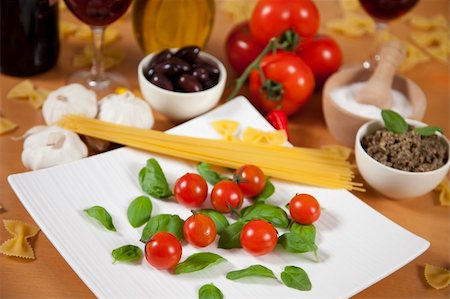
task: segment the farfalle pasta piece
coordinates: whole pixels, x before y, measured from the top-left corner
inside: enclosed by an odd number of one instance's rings
[[[441,205],[444,206],[450,206],[450,183],[448,177],[445,177],[443,181],[434,189],[439,192],[439,200]]]
[[[4,242],[0,246],[0,253],[4,254],[4,255],[30,259],[35,259],[34,251],[30,244],[29,245],[28,239],[34,236],[39,232],[39,228],[25,223],[21,221],[15,220],[3,220],[4,226],[9,233],[14,237]]]
[[[370,17],[353,14],[347,14],[344,18],[340,19],[335,19],[328,22],[327,25],[328,29],[345,35],[351,37],[359,37],[373,34],[375,31],[375,23]]]
[[[122,62],[124,58],[124,53],[123,49],[119,48],[105,47],[103,51],[103,61],[105,69],[110,69],[114,67]],[[74,55],[72,62],[73,67],[86,67],[90,66],[92,62],[93,54],[92,47],[89,45],[85,46],[81,52]]]
[[[254,8],[257,2],[257,0],[244,0],[246,1],[238,0],[230,0],[226,1],[223,1],[220,6],[220,9],[227,14],[236,22],[241,22],[247,20],[249,20],[252,14]]]
[[[410,35],[411,39],[420,47],[426,51],[427,53],[440,62],[446,64],[448,63],[448,57],[450,53],[450,48],[449,44],[450,44],[448,33],[448,31],[444,30],[435,30],[437,31],[422,33],[415,33]]]
[[[49,93],[49,90],[43,88],[35,87],[29,79],[27,79],[17,84],[8,92],[7,97],[9,99],[13,99],[28,100],[31,105],[36,109],[41,108],[46,98]]]
[[[341,8],[345,13],[358,11],[360,7],[359,1],[357,0],[339,0],[339,4]]]
[[[92,40],[92,31],[88,25],[82,24],[84,25],[79,26],[77,30],[73,33],[73,37],[78,40],[80,41],[89,42],[89,44]],[[109,45],[115,42],[116,41],[120,38],[120,33],[116,28],[109,26],[105,29],[104,36],[104,45]]]
[[[231,141],[237,141],[238,139],[236,135],[238,131],[240,124],[239,122],[232,120],[219,120],[211,122],[212,127],[222,136],[224,140]]]
[[[425,278],[426,280],[429,285],[436,289],[441,289],[447,287],[450,283],[450,271],[446,269],[428,264],[427,265],[426,263],[424,272]]]
[[[341,157],[346,160],[349,158],[352,153],[352,149],[350,148],[338,145],[326,145],[321,147],[322,149],[335,153]]]
[[[5,134],[14,130],[19,126],[15,123],[4,117],[0,116],[0,135]]]
[[[78,30],[79,26],[78,24],[70,22],[62,21],[60,21],[59,26],[60,39],[64,39],[69,36],[73,34]]]
[[[439,29],[446,30],[448,26],[448,22],[446,18],[441,14],[438,14],[433,17],[429,18],[421,16],[417,16],[413,15],[408,18],[407,20],[409,25],[415,29],[422,30],[432,30]]]
[[[287,140],[286,132],[284,130],[268,131],[264,131],[250,127],[248,127],[242,134],[242,141],[249,143],[257,143],[275,145],[283,145]]]

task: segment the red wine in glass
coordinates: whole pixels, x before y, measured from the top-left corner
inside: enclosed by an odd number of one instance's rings
[[[415,6],[418,0],[359,0],[360,3],[365,11],[371,16],[375,19],[382,20],[390,20],[398,18],[405,14]]]
[[[94,26],[105,26],[110,24],[117,20],[121,16],[125,13],[131,2],[131,0],[103,0],[99,1],[85,0],[65,0],[66,5],[75,16],[83,22],[89,25]]]

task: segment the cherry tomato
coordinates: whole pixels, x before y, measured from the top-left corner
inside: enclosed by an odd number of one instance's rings
[[[211,192],[211,202],[214,208],[215,209],[223,213],[227,213],[231,211],[230,206],[236,208],[240,208],[243,202],[243,194],[239,186],[235,183],[227,180],[223,180],[215,184]]]
[[[235,171],[234,176],[235,181],[237,182],[244,196],[253,197],[261,193],[265,186],[266,180],[263,172],[258,166],[248,164],[241,167]]]
[[[145,257],[149,264],[157,269],[162,270],[173,268],[180,261],[182,253],[182,249],[180,241],[173,235],[167,232],[159,232],[152,236],[152,238],[146,243],[145,248]]]
[[[244,225],[240,237],[241,245],[245,250],[255,256],[267,254],[273,250],[277,243],[277,232],[273,225],[263,220],[253,220]]]
[[[309,0],[259,0],[253,11],[250,21],[250,30],[253,37],[256,41],[262,44],[266,44],[272,37],[278,36],[288,29],[292,29],[301,37],[312,37],[317,31],[319,27],[319,13],[317,8],[313,1]]]
[[[194,214],[185,221],[183,229],[184,233],[184,237],[189,243],[199,247],[205,247],[212,243],[215,239],[216,235],[216,227],[214,222],[209,216],[202,214]]]
[[[310,97],[314,89],[314,76],[308,65],[299,57],[293,53],[285,52],[280,51],[274,54],[270,54],[264,57],[260,64],[265,77],[277,83],[281,84],[281,88],[278,98],[269,98],[267,92],[262,89],[261,78],[258,70],[253,70],[250,75],[250,99],[257,109],[266,114],[275,109],[279,109],[285,112],[288,116],[293,114],[299,110],[301,106],[305,104]]]
[[[289,209],[291,217],[297,222],[303,224],[311,224],[316,221],[317,221],[320,216],[321,211],[320,206],[317,200],[312,196],[308,194],[296,194],[291,200],[289,204]]]
[[[226,40],[226,54],[229,62],[233,69],[240,75],[245,69],[263,50],[264,46],[260,44],[254,40],[250,33],[248,20],[238,24],[232,29]]]
[[[315,37],[300,44],[296,52],[312,70],[314,74],[316,85],[316,87],[322,87],[327,78],[339,69],[342,63],[342,52],[340,46],[330,37],[326,35],[316,35]]]
[[[182,204],[189,207],[198,207],[204,202],[207,197],[208,193],[208,187],[206,182],[204,178],[197,174],[191,173],[187,173],[178,179],[175,184],[174,189],[174,194],[177,201]]]

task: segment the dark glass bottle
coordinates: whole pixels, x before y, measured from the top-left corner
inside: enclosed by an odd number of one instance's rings
[[[0,49],[0,72],[8,75],[17,76],[30,76],[44,72],[54,67],[57,62],[59,53],[58,4],[58,0],[0,0],[0,18],[1,26]]]

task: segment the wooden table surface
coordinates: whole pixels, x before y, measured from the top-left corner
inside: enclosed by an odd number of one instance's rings
[[[387,217],[405,228],[430,242],[431,246],[424,254],[394,273],[356,295],[357,298],[449,298],[449,288],[436,291],[427,285],[423,275],[424,265],[428,263],[446,268],[450,266],[449,251],[449,209],[439,205],[437,193],[433,192],[419,198],[403,201],[389,200],[367,186],[367,193],[355,192],[356,196]],[[74,272],[42,232],[30,242],[35,249],[36,260],[28,261],[23,259],[0,256],[1,273],[0,278],[0,298],[94,297],[92,293]],[[25,102],[5,99],[8,90],[23,79],[1,75],[0,80],[1,101],[0,112],[6,117],[19,124],[19,128],[12,133],[0,136],[0,202],[5,209],[0,215],[1,219],[19,219],[30,223],[34,223],[32,218],[24,208],[6,181],[8,175],[27,171],[21,163],[22,142],[12,141],[10,137],[20,135],[32,126],[44,123],[41,113]],[[428,105],[424,121],[445,128],[447,135],[450,130],[449,123],[449,73],[448,66],[433,61],[418,66],[404,74],[422,87],[428,99]],[[321,105],[321,92],[316,92],[308,104],[297,114],[290,118],[289,127],[293,143],[298,146],[318,147],[322,145],[337,143],[327,130],[322,114]],[[34,84],[40,87],[51,89],[64,85],[67,75],[75,70],[70,64],[71,57],[85,44],[69,39],[63,41],[58,65],[51,71],[31,78]],[[134,88],[138,88],[136,70],[138,62],[143,56],[134,39],[129,18],[114,25],[122,32],[122,38],[116,45],[125,49],[126,55],[123,63],[115,69],[126,75]],[[206,50],[225,62],[224,40],[234,22],[229,17],[218,11],[211,37]],[[367,44],[371,41],[369,37],[357,39],[334,35],[344,51],[344,64],[360,63],[367,55]],[[426,16],[433,16],[438,13],[449,14],[449,4],[448,0],[421,0],[411,13]],[[330,0],[317,1],[321,15],[323,28],[324,22],[340,16],[341,12],[337,2]],[[406,39],[409,28],[402,20],[391,23],[392,32]],[[174,125],[155,111],[156,124],[154,128],[160,130],[168,129]],[[0,233],[1,242],[10,237],[2,226]],[[68,11],[64,11],[62,15],[63,19],[74,20]]]

